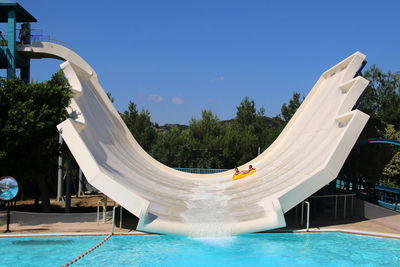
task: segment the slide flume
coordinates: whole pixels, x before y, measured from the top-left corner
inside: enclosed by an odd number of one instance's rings
[[[369,117],[361,111],[351,109],[369,82],[361,76],[353,78],[366,55],[357,52],[323,73],[296,113],[274,143],[263,153],[240,169],[246,168],[250,163],[258,170],[254,174],[239,180],[232,180],[233,170],[221,173],[205,175],[180,172],[164,165],[154,159],[143,150],[133,137],[99,83],[97,74],[84,60],[71,50],[58,44],[42,42],[17,47],[18,51],[32,58],[56,58],[64,61],[61,66],[71,86],[73,93],[73,99],[68,110],[71,117],[58,125],[58,129],[90,184],[91,184],[139,218],[138,230],[150,232],[194,236],[206,236],[233,235],[279,228],[286,226],[284,214],[299,203],[336,178],[345,160],[350,152]]]

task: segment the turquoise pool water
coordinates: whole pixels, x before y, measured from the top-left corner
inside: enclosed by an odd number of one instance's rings
[[[72,266],[242,266],[386,266],[400,266],[400,240],[336,233],[270,234],[252,234],[222,238],[200,238],[196,239],[174,236],[113,236],[100,247],[78,261]],[[0,239],[1,255],[0,266],[58,266],[63,265],[104,239],[104,235],[90,237],[58,237],[36,238],[14,238]]]

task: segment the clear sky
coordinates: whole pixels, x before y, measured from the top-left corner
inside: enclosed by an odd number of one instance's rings
[[[105,91],[110,91],[115,100],[114,104],[120,112],[126,111],[129,101],[135,102],[139,109],[149,109],[151,120],[160,124],[171,123],[187,124],[192,117],[199,119],[203,109],[210,110],[222,120],[235,118],[236,108],[246,95],[255,101],[257,108],[264,107],[268,116],[279,115],[282,104],[290,100],[295,91],[305,96],[323,72],[343,59],[358,51],[367,55],[368,67],[375,64],[383,70],[400,71],[400,51],[399,18],[400,0],[326,1],[248,1],[189,0],[131,1],[73,0],[65,1],[43,0],[22,0],[17,2],[33,15],[39,22],[31,24],[33,29],[40,29],[54,39],[66,42],[85,60],[94,68]],[[59,60],[33,60],[31,73],[32,79],[39,81],[47,79],[59,69]],[[0,29],[5,31],[6,23]]]

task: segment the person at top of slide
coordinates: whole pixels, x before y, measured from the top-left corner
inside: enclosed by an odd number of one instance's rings
[[[25,24],[21,24],[21,29],[19,33],[19,36],[21,44],[26,44],[27,42],[27,38],[28,38],[30,34],[28,29]]]

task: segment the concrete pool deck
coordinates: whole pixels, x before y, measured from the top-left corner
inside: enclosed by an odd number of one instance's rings
[[[11,212],[11,221],[10,228],[11,232],[5,234],[6,224],[1,224],[0,237],[34,236],[37,235],[88,235],[109,234],[112,230],[112,225],[109,218],[106,223],[96,221],[96,213],[74,214],[51,214],[16,212]],[[338,220],[337,222],[326,226],[326,221],[322,220],[311,221],[310,232],[330,232],[334,231],[355,233],[389,237],[400,238],[400,214],[397,215],[374,219],[364,219],[364,220],[352,218]],[[132,218],[126,218],[123,223],[123,227],[119,228],[117,223],[114,228],[115,234],[125,234],[142,235],[147,233],[136,231],[134,226],[135,223]],[[271,232],[303,232],[306,230],[302,227],[287,227],[289,228],[278,229]],[[0,217],[1,221],[5,222],[6,212],[1,212]]]
[[[357,234],[364,235],[369,235],[383,237],[388,237],[393,238],[400,239],[400,214],[394,216],[390,218],[389,217],[377,219],[368,219],[360,221],[355,221],[353,222],[349,221],[334,225],[315,227],[310,228],[310,232],[340,232]],[[393,227],[387,224],[389,222],[390,224],[397,223],[398,227]],[[304,232],[307,230],[303,229],[301,230],[295,230],[292,232]]]
[[[40,235],[44,236],[51,235],[108,235],[112,230],[112,212],[108,210],[105,224],[101,218],[97,223],[97,212],[81,213],[47,213],[31,212],[11,211],[11,219],[9,228],[11,232],[5,233],[7,211],[0,211],[0,237],[9,237],[32,236]],[[396,238],[400,238],[400,213],[396,212],[359,200],[355,202],[355,212],[350,216],[339,216],[335,219],[328,216],[319,216],[316,218],[311,217],[310,222],[310,232],[330,232],[334,231]],[[114,229],[115,234],[147,235],[147,233],[136,231],[137,218],[124,212],[121,229],[119,227],[118,208],[117,210],[117,217]],[[305,221],[302,227],[293,218],[287,217],[288,227],[274,230],[268,232],[305,232]]]

